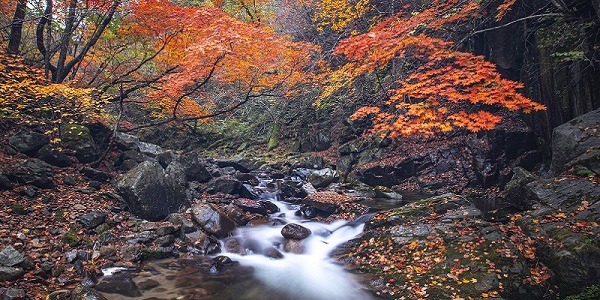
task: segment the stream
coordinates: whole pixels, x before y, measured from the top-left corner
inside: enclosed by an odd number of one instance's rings
[[[374,298],[355,279],[353,274],[346,271],[330,257],[330,253],[340,245],[358,236],[362,233],[366,217],[353,221],[338,221],[328,224],[305,219],[297,213],[299,206],[279,200],[278,192],[267,187],[272,180],[263,178],[257,188],[262,190],[261,200],[267,200],[277,205],[280,211],[270,216],[271,221],[263,225],[238,227],[232,236],[220,241],[223,252],[213,256],[161,260],[146,262],[142,270],[132,278],[141,289],[146,289],[141,297],[132,298],[114,294],[105,294],[107,298],[116,300],[127,299],[193,299],[292,300],[366,300]],[[286,243],[290,243],[282,235],[282,228],[289,223],[299,224],[313,232],[306,238],[291,245],[294,249],[286,252]],[[232,240],[236,250],[231,253],[231,248]],[[150,284],[157,287],[144,288]]]

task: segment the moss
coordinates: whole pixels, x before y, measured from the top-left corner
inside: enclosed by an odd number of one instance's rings
[[[69,232],[62,238],[62,242],[65,244],[67,244],[71,247],[75,247],[76,246],[81,242],[81,238],[78,236],[76,232]]]
[[[594,172],[586,168],[582,168],[582,169],[577,170],[576,175],[582,177],[592,177],[596,174]]]
[[[600,286],[596,285],[592,285],[592,286],[587,287],[580,293],[579,294],[566,297],[564,300],[593,300],[600,299]]]
[[[171,253],[159,250],[147,249],[141,249],[141,258],[144,260],[153,260],[167,258],[171,256]]]
[[[15,203],[11,205],[12,212],[19,215],[25,215],[27,214],[27,210],[25,209],[23,205]]]

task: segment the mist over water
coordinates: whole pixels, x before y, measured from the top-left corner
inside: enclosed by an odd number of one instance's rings
[[[281,299],[298,300],[355,300],[372,299],[354,279],[352,275],[346,271],[329,257],[330,253],[338,246],[356,237],[362,233],[364,224],[352,224],[347,221],[338,221],[328,224],[304,220],[294,215],[295,207],[275,200],[271,199],[282,210],[274,215],[282,225],[264,225],[253,227],[244,227],[238,228],[234,236],[240,243],[247,255],[241,255],[233,253],[220,253],[238,261],[241,265],[251,267],[254,271],[253,276],[262,282],[265,286],[278,292]],[[283,251],[285,240],[281,234],[281,229],[288,223],[296,223],[310,229],[312,233],[309,237],[301,241],[303,250],[302,254],[296,254]],[[283,254],[283,258],[276,259],[265,256],[260,252],[274,248]]]

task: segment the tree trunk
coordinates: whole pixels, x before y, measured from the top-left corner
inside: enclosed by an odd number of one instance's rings
[[[16,7],[11,26],[11,28],[7,50],[7,54],[19,54],[19,48],[21,43],[22,31],[23,20],[24,20],[27,3],[27,0],[18,0]]]

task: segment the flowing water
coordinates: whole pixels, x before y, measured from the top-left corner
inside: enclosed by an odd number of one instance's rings
[[[214,265],[208,272],[202,272],[203,265],[206,271],[211,264],[201,260],[187,265],[175,260],[152,262],[146,267],[152,270],[145,275],[136,277],[135,281],[139,284],[150,279],[159,282],[160,286],[145,292],[140,299],[217,299],[272,300],[362,300],[373,298],[356,280],[329,256],[336,247],[360,235],[365,222],[357,221],[338,221],[328,224],[307,220],[296,215],[299,206],[279,201],[276,192],[266,188],[267,181],[262,181],[261,185],[265,190],[260,198],[270,200],[280,208],[280,212],[271,215],[272,222],[266,225],[239,227],[229,239],[235,239],[240,246],[240,251],[236,253],[219,253],[238,262],[239,266],[228,268],[227,272],[214,271]],[[282,227],[289,223],[299,224],[311,230],[312,234],[301,242],[302,251],[298,254],[284,251],[285,240],[281,234]],[[112,294],[107,294],[109,299],[132,299]],[[273,250],[281,258],[272,258]],[[222,249],[227,248],[222,240]]]

